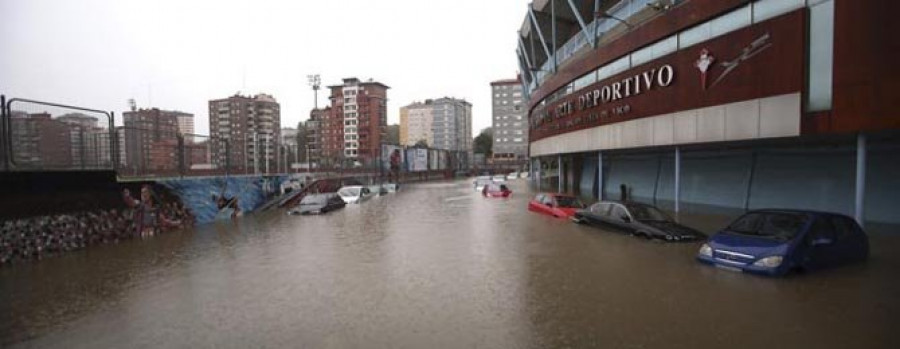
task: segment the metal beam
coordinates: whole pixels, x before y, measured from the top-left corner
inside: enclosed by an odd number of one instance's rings
[[[596,46],[596,33],[590,33],[586,24],[575,5],[573,0],[568,0],[568,3],[574,15],[582,29],[581,34],[585,35],[590,43],[592,48]],[[595,1],[595,10],[599,5],[599,0]],[[596,25],[593,30],[596,31]]]
[[[525,53],[524,43],[521,36],[519,36],[519,47],[518,51],[519,51],[521,57],[523,57],[525,62],[527,66],[527,70],[532,79],[530,80],[534,81],[536,77],[533,70],[534,66],[532,62],[529,58],[526,52]]]
[[[681,157],[680,148],[676,146],[675,150],[675,154],[674,193],[674,209],[676,217],[676,220],[680,220],[679,216],[680,210],[680,183],[681,161]]]
[[[557,163],[558,167],[558,192],[561,193],[563,192],[563,184],[562,163],[562,159],[561,155],[558,155]]]
[[[550,51],[546,41],[539,26],[535,15],[533,9],[533,4],[529,4],[528,13],[534,28],[537,33],[545,53],[548,59],[549,59],[553,56]]]
[[[865,189],[867,150],[866,134],[859,133],[857,137],[856,177],[855,186],[855,219],[860,226],[864,226],[864,211]]]
[[[598,195],[598,201],[602,201],[603,199],[603,155],[602,151],[598,151],[598,189],[597,187]]]
[[[552,52],[554,53],[552,57],[553,61],[553,70],[556,71],[558,67],[557,55],[555,54],[558,50],[557,41],[557,34],[556,21],[557,19],[555,9],[555,0],[550,0],[551,8],[551,34]]]

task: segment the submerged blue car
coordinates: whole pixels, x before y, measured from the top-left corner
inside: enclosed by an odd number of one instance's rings
[[[844,215],[831,213],[796,210],[757,210],[746,213],[721,231],[713,235],[703,244],[698,252],[697,259],[702,262],[726,269],[771,275],[783,275],[791,271],[820,269],[865,260],[870,252],[867,236],[855,220]]]

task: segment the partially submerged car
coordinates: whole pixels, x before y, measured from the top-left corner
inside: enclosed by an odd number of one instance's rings
[[[331,211],[343,208],[347,205],[336,193],[326,193],[324,194],[309,194],[304,197],[298,206],[287,212],[290,214],[299,215],[324,214]]]
[[[569,218],[573,216],[576,211],[585,207],[581,201],[575,197],[570,195],[558,193],[539,193],[528,203],[528,209],[531,211],[548,215],[559,218]]]
[[[499,197],[506,198],[510,196],[512,192],[505,184],[493,183],[485,186],[482,191],[482,195],[486,197]]]
[[[348,204],[360,203],[366,201],[374,195],[367,186],[346,186],[339,189],[337,193],[344,202]]]
[[[573,222],[609,228],[629,233],[633,235],[650,239],[658,239],[668,241],[689,241],[705,239],[706,235],[692,228],[677,223],[669,216],[654,206],[645,204],[628,202],[625,203],[606,201],[593,204],[586,209],[577,211],[572,218]]]
[[[771,275],[783,275],[795,270],[813,270],[866,260],[869,254],[869,245],[867,236],[860,226],[851,218],[840,214],[798,210],[770,210],[751,211],[740,217],[724,229],[713,235],[701,247],[696,257],[699,261],[725,269]]]

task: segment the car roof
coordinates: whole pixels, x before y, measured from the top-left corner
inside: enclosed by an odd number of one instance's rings
[[[803,214],[815,216],[835,216],[850,219],[854,219],[847,215],[838,213],[823,211],[812,210],[796,209],[788,209],[768,208],[766,209],[757,209],[746,212],[747,214],[752,213],[784,213]]]

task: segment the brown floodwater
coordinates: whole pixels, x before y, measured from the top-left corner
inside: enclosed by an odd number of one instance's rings
[[[355,347],[378,348],[473,347],[736,348],[791,347],[814,348],[900,348],[900,239],[896,236],[871,236],[872,255],[868,263],[778,279],[739,274],[702,265],[693,260],[699,243],[665,245],[527,212],[529,193],[525,180],[512,181],[512,199],[484,199],[465,181],[406,185],[401,191],[319,217],[297,217],[271,212],[144,240],[97,247],[59,257],[0,268],[0,347],[108,348],[113,347]],[[721,223],[713,217],[683,216],[687,222],[709,231]]]

